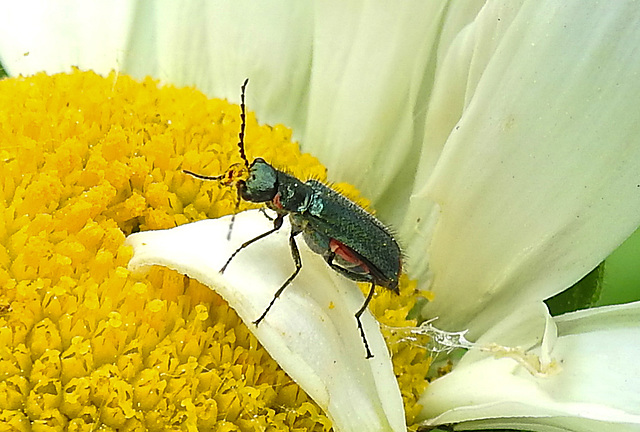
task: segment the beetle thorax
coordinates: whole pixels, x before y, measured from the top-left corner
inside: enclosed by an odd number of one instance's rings
[[[287,212],[298,213],[302,213],[307,211],[312,203],[312,191],[307,184],[292,176],[278,170],[277,194],[273,202],[276,207]]]

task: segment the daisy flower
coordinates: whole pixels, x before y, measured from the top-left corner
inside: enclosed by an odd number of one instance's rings
[[[114,97],[131,103],[105,115],[105,94],[84,90],[74,98],[90,104],[53,118],[80,85],[63,82],[65,75],[6,81],[8,87],[29,83],[3,103],[5,227],[2,256],[5,335],[4,415],[15,423],[96,424],[96,419],[114,428],[140,424],[223,429],[229,420],[251,414],[234,427],[331,427],[341,430],[393,430],[462,423],[460,427],[538,430],[640,430],[637,366],[640,304],[593,308],[552,318],[542,301],[570,287],[597,266],[638,227],[640,220],[640,152],[638,127],[640,12],[634,2],[489,2],[391,5],[330,3],[258,5],[197,2],[182,4],[101,3],[66,9],[44,3],[8,6],[0,23],[0,58],[11,75],[66,71],[73,65],[104,74]],[[257,114],[247,123],[247,151],[305,178],[314,177],[356,185],[380,218],[393,226],[406,251],[406,273],[400,298],[381,291],[362,321],[375,358],[367,361],[353,315],[363,297],[350,281],[333,274],[319,257],[302,250],[305,272],[283,294],[260,327],[243,326],[262,311],[275,287],[292,272],[285,231],[242,252],[221,277],[217,271],[239,244],[269,227],[269,220],[251,210],[238,216],[231,241],[226,241],[228,219],[185,224],[234,212],[234,193],[182,176],[182,168],[210,175],[222,173],[237,159],[238,110],[219,112],[200,107],[219,104],[191,90],[192,102],[172,103],[178,96],[120,95],[120,86],[136,86],[123,73],[196,87],[209,95],[238,101],[238,86],[247,76],[252,81],[246,105]],[[384,339],[373,316],[391,326],[412,326],[404,318],[418,295],[430,298],[416,308],[419,320],[439,317],[433,325],[452,332],[463,331],[476,345],[447,374],[427,384],[428,362],[416,347]],[[216,288],[241,319],[212,307],[225,301],[193,280],[159,266],[142,275],[126,268],[162,264]],[[326,166],[328,174],[308,156],[297,155],[286,131],[277,122],[292,127],[294,140]],[[259,366],[256,357],[268,357],[262,346],[306,393],[285,389],[294,386],[270,359]],[[124,242],[124,233],[179,227],[134,237],[135,256]],[[150,420],[138,404],[145,399],[150,413],[163,412]],[[341,186],[346,195],[361,200],[350,186]],[[82,80],[98,85],[99,77],[84,74]],[[157,84],[147,79],[140,85],[157,90]],[[79,131],[88,117],[95,125]],[[127,372],[127,362],[141,365]]]

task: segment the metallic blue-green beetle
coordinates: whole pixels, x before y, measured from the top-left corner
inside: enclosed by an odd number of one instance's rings
[[[265,310],[253,323],[258,326],[285,288],[295,279],[303,266],[295,239],[300,233],[312,251],[321,255],[332,269],[352,280],[371,283],[371,287],[363,305],[354,315],[364,343],[367,359],[372,357],[360,318],[372,298],[376,284],[398,293],[398,282],[402,267],[402,256],[401,251],[391,232],[377,219],[361,207],[338,192],[316,180],[303,181],[282,171],[276,169],[261,158],[256,158],[250,165],[244,152],[245,108],[245,90],[248,80],[244,81],[241,94],[241,128],[238,146],[249,176],[245,179],[233,179],[229,172],[219,176],[204,176],[185,170],[184,172],[202,180],[219,180],[227,179],[226,184],[233,184],[237,187],[239,199],[257,203],[264,203],[277,214],[272,229],[242,244],[231,256],[221,270],[225,270],[232,260],[242,249],[280,229],[286,216],[290,215],[291,229],[289,240],[291,252],[296,268],[294,272],[280,287]]]

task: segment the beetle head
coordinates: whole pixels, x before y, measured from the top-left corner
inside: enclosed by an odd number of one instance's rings
[[[262,158],[256,158],[249,168],[249,177],[245,180],[237,180],[237,187],[243,200],[254,202],[263,202],[270,201],[276,196],[278,184],[276,170]]]

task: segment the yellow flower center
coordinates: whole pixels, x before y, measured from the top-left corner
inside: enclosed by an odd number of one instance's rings
[[[194,181],[181,172],[183,168],[207,175],[218,175],[240,160],[237,145],[240,122],[239,107],[222,100],[208,99],[196,89],[161,87],[150,78],[141,83],[126,76],[113,74],[105,78],[87,71],[0,80],[0,307],[0,422],[16,430],[209,430],[330,430],[330,421],[307,395],[279,368],[224,300],[203,285],[168,269],[155,268],[145,276],[131,274],[126,268],[132,251],[122,245],[126,235],[136,231],[167,228],[201,219],[218,217],[236,211],[236,192],[215,182]],[[325,169],[311,156],[301,154],[288,129],[282,126],[259,126],[251,112],[247,117],[247,159],[259,156],[301,178],[326,179]],[[424,388],[425,355],[415,348],[391,344],[410,423],[419,409],[415,402]],[[415,287],[403,276],[400,297],[382,292],[370,305],[374,314],[387,325],[410,325],[406,318]],[[349,186],[341,185],[351,198],[358,194]],[[250,207],[241,203],[240,211]]]

